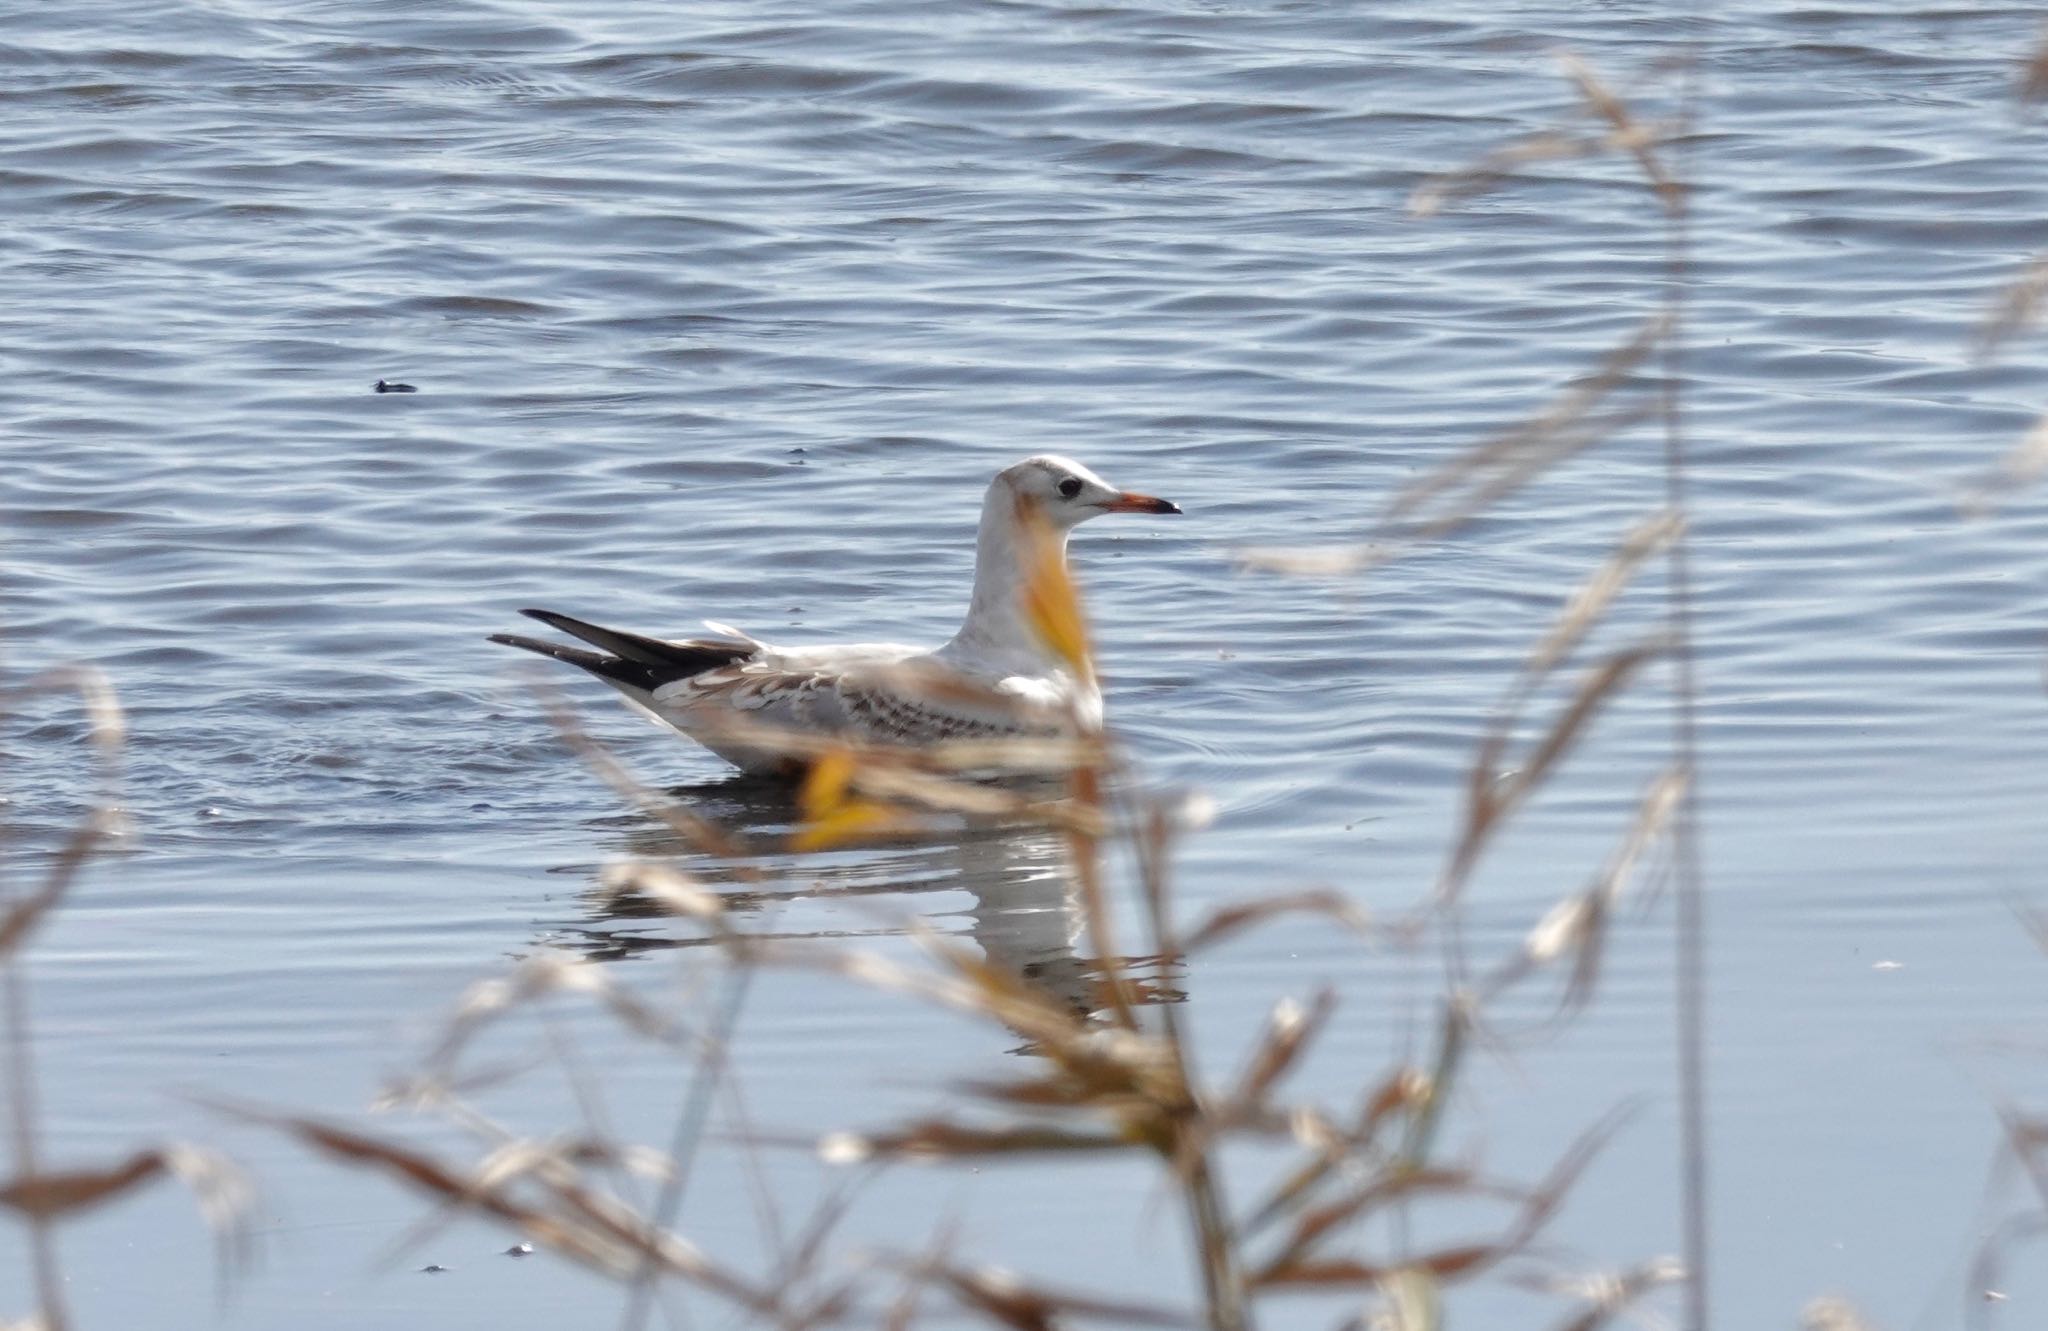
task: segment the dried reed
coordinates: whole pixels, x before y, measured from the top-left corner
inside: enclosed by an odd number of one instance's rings
[[[72,1324],[64,1297],[55,1239],[57,1224],[168,1177],[189,1187],[217,1239],[222,1281],[229,1279],[250,1256],[250,1235],[245,1223],[252,1197],[244,1175],[219,1154],[188,1143],[172,1142],[137,1150],[115,1164],[54,1169],[44,1164],[26,966],[27,945],[57,909],[93,859],[120,839],[126,826],[118,804],[125,726],[121,708],[103,674],[89,667],[71,666],[47,671],[0,691],[0,719],[33,700],[73,693],[84,707],[87,739],[96,759],[98,798],[47,858],[34,884],[0,894],[0,1004],[4,1004],[7,1073],[4,1093],[12,1152],[12,1176],[0,1180],[0,1204],[27,1226],[32,1283],[38,1308],[26,1324],[47,1331],[65,1331]],[[0,870],[19,870],[38,858],[22,851],[19,866],[0,860]]]

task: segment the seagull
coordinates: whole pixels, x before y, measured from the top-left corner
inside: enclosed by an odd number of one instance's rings
[[[768,729],[860,743],[919,745],[948,740],[1056,737],[1094,731],[1102,721],[1102,698],[1092,672],[1074,670],[1032,623],[1025,595],[1036,524],[1064,566],[1066,538],[1082,522],[1109,513],[1180,514],[1170,501],[1118,489],[1075,460],[1040,454],[1006,468],[990,483],[980,515],[973,591],[959,632],[937,649],[889,643],[778,647],[708,620],[713,637],[669,640],[613,629],[548,610],[525,609],[519,612],[589,645],[579,647],[513,634],[492,634],[488,640],[575,665],[611,685],[633,706],[748,772],[787,774],[802,766],[746,730]]]

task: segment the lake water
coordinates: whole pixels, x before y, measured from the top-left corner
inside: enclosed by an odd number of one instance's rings
[[[2048,235],[2048,134],[2011,97],[2040,18],[2029,8],[1727,3],[1705,18],[1655,3],[1292,5],[441,3],[83,4],[0,15],[0,260],[5,272],[0,614],[10,674],[74,659],[104,666],[128,707],[131,849],[97,867],[31,953],[49,1153],[85,1163],[170,1134],[217,1144],[259,1179],[265,1263],[219,1304],[205,1232],[173,1189],[126,1201],[64,1231],[68,1290],[82,1327],[560,1326],[612,1320],[618,1294],[552,1258],[504,1259],[506,1236],[462,1225],[401,1246],[424,1203],[195,1106],[194,1092],[352,1118],[420,1056],[461,988],[548,944],[585,950],[649,998],[709,1001],[688,931],[597,905],[597,867],[665,843],[559,746],[493,633],[535,604],[658,632],[719,618],[775,640],[942,639],[964,602],[979,491],[1008,460],[1055,450],[1186,508],[1180,520],[1105,519],[1076,538],[1117,726],[1157,785],[1205,790],[1220,810],[1177,865],[1185,909],[1314,885],[1396,914],[1429,892],[1452,836],[1468,763],[1530,644],[1622,531],[1661,501],[1655,432],[1625,431],[1456,535],[1362,579],[1245,573],[1239,548],[1355,541],[1405,483],[1546,402],[1633,331],[1662,296],[1658,213],[1624,161],[1554,161],[1428,222],[1405,213],[1418,183],[1575,114],[1552,50],[1571,48],[1633,96],[1669,90],[1657,63],[1690,48],[1700,83],[1690,407],[1711,954],[1714,1289],[1720,1326],[1788,1326],[1813,1295],[1845,1292],[1888,1326],[1952,1324],[1980,1232],[1998,1096],[2042,1089],[2036,1002],[2048,971],[2011,909],[2039,896],[2048,791],[2048,491],[2019,491],[1987,519],[1965,520],[1956,501],[2046,406],[2040,339],[1972,361],[1983,314]],[[1678,1247],[1669,898],[1619,921],[1593,1007],[1560,1035],[1479,1058],[1445,1144],[1531,1179],[1617,1102],[1641,1106],[1560,1216],[1547,1257],[1569,1268],[1625,1266]],[[861,1192],[843,1242],[912,1248],[952,1222],[962,1255],[1132,1297],[1185,1298],[1180,1221],[1137,1160],[891,1173]],[[757,1130],[801,1136],[941,1107],[949,1080],[1018,1070],[1016,1038],[815,975],[767,973],[746,997],[734,1066]],[[1040,845],[986,837],[775,863],[748,925],[797,938],[863,936],[896,955],[906,914],[1057,976],[1078,964]],[[1274,1000],[1335,982],[1345,1001],[1300,1090],[1338,1105],[1426,1036],[1440,968],[1303,921],[1258,932],[1171,975],[1209,1063],[1229,1069]],[[1657,678],[1610,714],[1472,885],[1468,945],[1494,958],[1604,857],[1669,735]],[[786,1228],[840,1175],[800,1151],[749,1151],[708,1147],[681,1227],[742,1266],[769,1244],[748,1168],[764,1171]],[[4,740],[19,883],[87,796],[75,709],[43,703],[12,719]],[[567,1003],[556,1016],[620,1136],[665,1142],[689,1070]],[[579,678],[559,679],[636,770],[744,826],[788,817]],[[520,1133],[574,1128],[571,1081],[547,1063],[486,1103]],[[20,1233],[0,1232],[0,1316],[31,1306]],[[1622,606],[1609,646],[1659,614],[1654,576]],[[1544,1325],[1557,1303],[1498,1288],[1479,1301]],[[2048,1286],[2012,1285],[2011,1322],[2038,1325]],[[1268,1324],[1330,1324],[1329,1309],[1277,1303]],[[502,1053],[546,1049],[542,1024],[508,1027]]]

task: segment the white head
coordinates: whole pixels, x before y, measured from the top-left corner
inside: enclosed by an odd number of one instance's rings
[[[1057,530],[1066,531],[1088,519],[1112,512],[1178,514],[1182,511],[1171,502],[1141,494],[1116,489],[1086,467],[1065,457],[1041,454],[1024,460],[1000,472],[991,486],[991,500],[1006,490],[1015,505],[1029,504]]]
[[[1038,672],[1057,664],[1022,611],[1022,577],[1027,564],[1026,523],[1033,514],[1050,525],[1062,551],[1069,531],[1087,519],[1113,512],[1177,514],[1182,510],[1166,500],[1116,489],[1087,468],[1061,456],[1043,455],[1025,459],[997,474],[986,495],[978,535],[974,591],[962,628],[940,652],[941,657],[967,660],[979,668]]]

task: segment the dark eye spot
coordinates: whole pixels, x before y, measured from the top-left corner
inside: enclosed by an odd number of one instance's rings
[[[1058,491],[1062,497],[1070,499],[1076,497],[1082,489],[1082,483],[1080,479],[1073,477],[1069,477],[1060,481],[1057,487]]]

